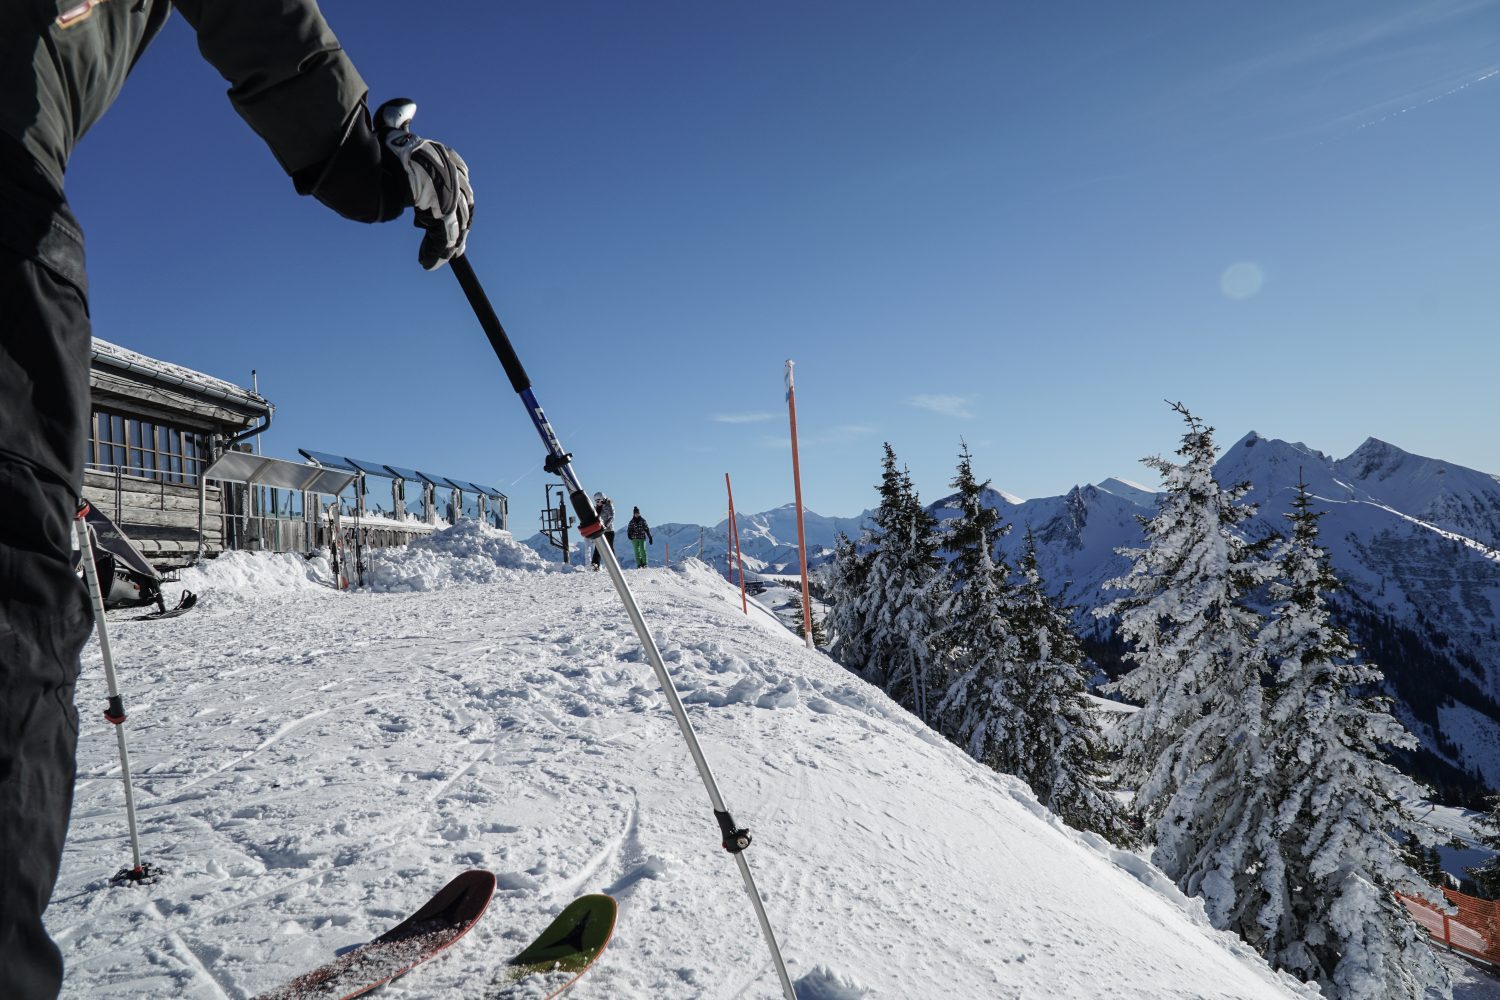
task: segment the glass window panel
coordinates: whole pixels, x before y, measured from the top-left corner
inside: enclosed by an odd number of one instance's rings
[[[184,465],[187,481],[197,483],[201,467],[198,457],[199,434],[186,431],[183,436]]]

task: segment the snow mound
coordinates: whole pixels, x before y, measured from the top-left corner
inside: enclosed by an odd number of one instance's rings
[[[547,563],[532,549],[515,541],[509,532],[493,528],[477,520],[462,520],[456,525],[415,541],[404,547],[374,550],[368,557],[366,584],[369,590],[381,592],[412,592],[436,590],[463,584],[482,584],[510,578],[515,571],[562,572],[562,567]]]
[[[814,971],[803,977],[795,983],[795,991],[799,1000],[859,1000],[868,995],[869,990],[851,979],[823,966],[818,966]]]
[[[320,556],[311,559],[293,553],[266,553],[227,551],[217,557],[182,571],[178,584],[168,583],[163,586],[164,595],[172,600],[177,586],[194,592],[207,604],[227,598],[233,601],[256,599],[272,594],[327,590],[331,586],[332,574],[327,558]]]

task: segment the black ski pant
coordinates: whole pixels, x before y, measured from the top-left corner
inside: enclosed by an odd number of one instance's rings
[[[73,701],[79,654],[92,626],[87,594],[71,568],[71,523],[81,488],[89,409],[90,334],[80,236],[61,205],[49,223],[19,237],[15,214],[0,220],[0,774],[0,997],[9,1000],[54,1000],[62,985],[62,959],[41,921],[57,877],[72,802],[78,722]],[[17,204],[0,199],[0,213]]]
[[[604,543],[613,548],[615,534],[615,530],[605,530],[603,533],[603,539],[596,538],[593,543],[592,566],[597,569],[601,564],[602,558],[599,551],[599,546]]]

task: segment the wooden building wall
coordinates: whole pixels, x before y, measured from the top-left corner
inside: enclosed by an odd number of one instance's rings
[[[199,546],[199,490],[197,485],[178,485],[154,479],[88,470],[85,474],[84,497],[115,520],[148,560],[163,569],[185,566],[196,557]],[[222,489],[218,483],[211,482],[207,485],[204,524],[204,539],[207,555],[217,555],[224,550],[223,505]]]

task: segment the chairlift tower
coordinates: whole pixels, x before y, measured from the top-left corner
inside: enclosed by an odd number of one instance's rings
[[[567,486],[563,483],[546,483],[544,489],[546,506],[541,511],[542,532],[552,546],[562,550],[562,560],[565,565],[570,562],[569,535],[570,522],[569,517]],[[555,502],[553,496],[554,489],[557,494]]]

